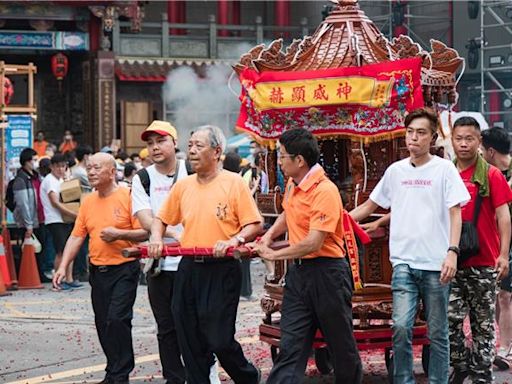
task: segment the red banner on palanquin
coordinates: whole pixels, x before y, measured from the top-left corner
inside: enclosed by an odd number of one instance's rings
[[[305,128],[317,135],[338,136],[376,141],[390,138],[404,133],[404,119],[408,112],[424,105],[421,84],[421,59],[414,58],[363,66],[310,71],[284,72],[274,72],[270,71],[259,73],[251,69],[244,70],[239,77],[242,85],[240,114],[237,123],[237,128],[250,133],[264,140],[277,140],[284,131],[293,128]]]

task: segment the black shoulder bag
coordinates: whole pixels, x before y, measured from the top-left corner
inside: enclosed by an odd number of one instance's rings
[[[460,241],[459,245],[460,253],[458,257],[458,266],[460,267],[462,263],[469,259],[469,258],[478,254],[480,250],[479,241],[477,230],[477,223],[482,201],[482,197],[477,190],[477,197],[476,197],[474,213],[472,221],[463,221],[462,226]]]

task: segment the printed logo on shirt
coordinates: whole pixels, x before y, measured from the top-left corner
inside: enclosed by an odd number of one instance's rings
[[[220,220],[225,220],[227,216],[227,204],[219,203],[218,204],[216,208],[216,217]]]
[[[407,187],[419,188],[424,187],[431,187],[432,185],[432,180],[428,179],[406,179],[408,180],[403,180],[401,181],[401,185]]]
[[[321,214],[319,218],[320,222],[324,222],[325,221],[327,217],[326,218],[326,214]]]
[[[121,221],[122,219],[122,212],[120,207],[115,207],[113,211],[113,215],[116,221]]]
[[[172,186],[172,185],[170,186],[158,186],[154,188],[154,192],[156,193],[165,192],[169,192],[171,190]]]

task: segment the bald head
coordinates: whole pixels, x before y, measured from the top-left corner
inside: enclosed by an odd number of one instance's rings
[[[92,187],[96,188],[100,193],[115,185],[116,167],[116,163],[115,159],[111,154],[99,152],[89,157],[86,169],[89,181]]]
[[[93,159],[100,164],[104,165],[108,167],[116,169],[117,165],[115,159],[112,154],[102,152],[98,152],[96,153],[89,158]]]

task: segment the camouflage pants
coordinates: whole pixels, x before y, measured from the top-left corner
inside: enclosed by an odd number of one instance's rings
[[[497,274],[494,268],[486,267],[474,267],[458,271],[452,283],[448,309],[451,364],[454,368],[463,371],[468,371],[473,383],[493,383],[492,366],[495,355],[495,307],[497,287]],[[463,327],[463,321],[469,313],[472,337],[472,348],[467,348]]]

